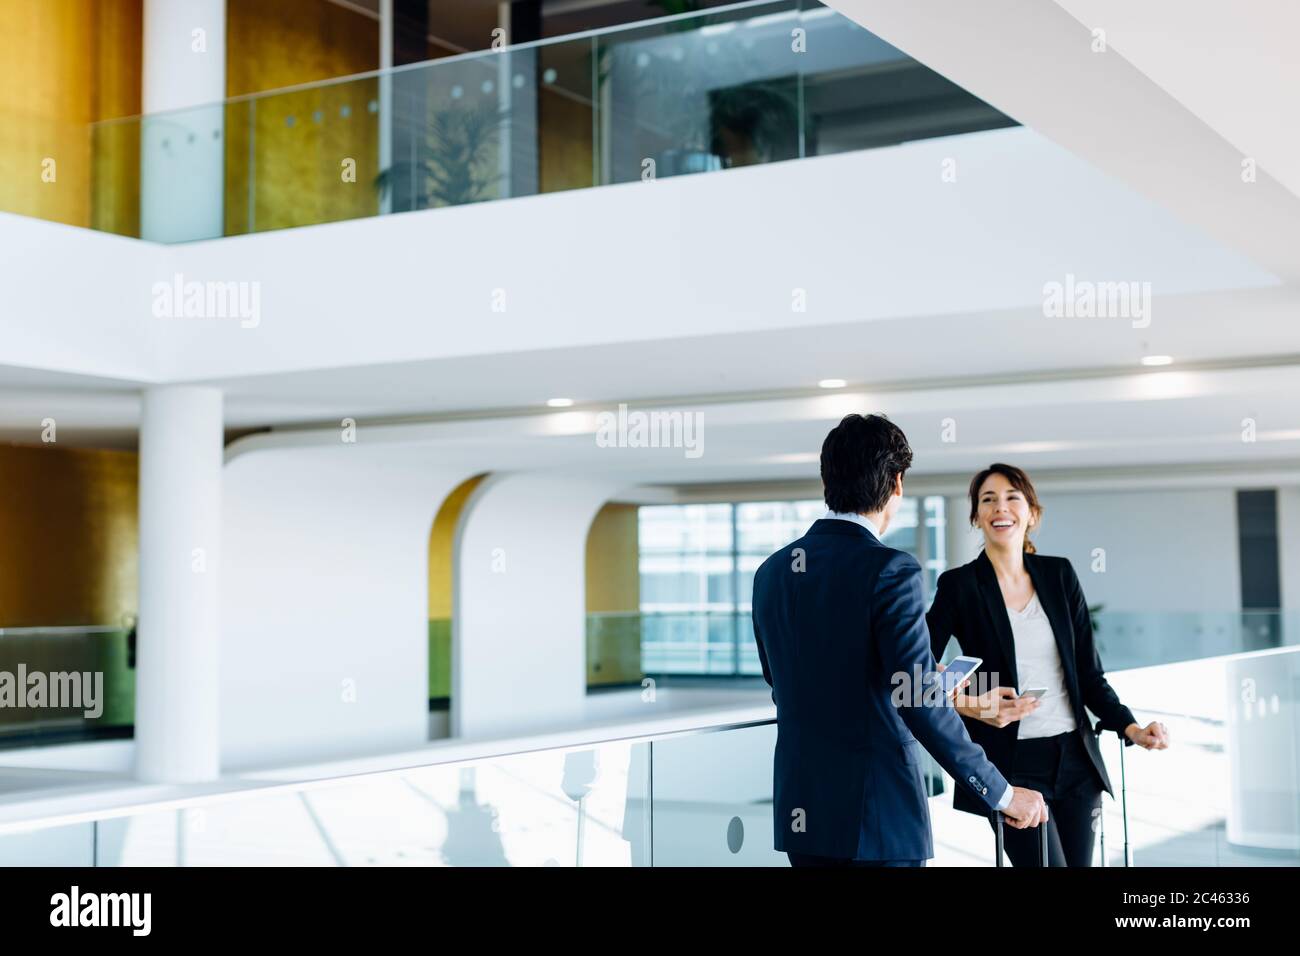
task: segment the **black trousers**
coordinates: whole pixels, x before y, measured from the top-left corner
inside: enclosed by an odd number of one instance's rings
[[[925,860],[907,861],[870,861],[847,858],[843,859],[791,852],[786,852],[792,867],[925,867]]]
[[[1051,737],[1019,740],[1016,745],[1015,764],[1008,778],[1013,785],[1033,789],[1042,793],[1049,811],[1048,832],[1049,865],[1053,867],[1091,867],[1100,811],[1102,791],[1098,775],[1076,730]],[[1038,828],[1017,829],[1004,824],[1004,844],[1007,856],[1014,867],[1037,867],[1042,864]]]

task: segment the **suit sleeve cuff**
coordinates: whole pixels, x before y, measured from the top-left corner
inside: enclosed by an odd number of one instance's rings
[[[1002,796],[999,800],[996,806],[996,811],[1003,811],[1011,804],[1013,797],[1013,786],[1008,784]]]

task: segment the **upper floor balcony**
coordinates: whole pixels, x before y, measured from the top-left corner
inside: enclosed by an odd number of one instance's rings
[[[15,212],[158,242],[182,242],[785,161],[1015,125],[1014,121],[832,9],[804,0],[753,0],[708,10],[360,74],[183,109],[79,125],[28,118],[6,121],[35,166],[66,156],[64,181],[88,193],[83,202],[53,204],[38,191],[26,190]]]

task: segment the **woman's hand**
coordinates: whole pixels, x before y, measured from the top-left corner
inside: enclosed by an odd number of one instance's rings
[[[967,687],[970,682],[970,678],[966,677],[954,687],[947,691],[948,697],[952,698],[955,702],[961,690]],[[935,667],[938,672],[942,672],[946,671],[946,665],[936,662]]]
[[[1125,730],[1125,735],[1135,744],[1149,750],[1167,749],[1169,742],[1169,736],[1168,731],[1164,724],[1154,720],[1145,729],[1134,723],[1129,725]]]
[[[955,701],[956,710],[963,715],[1000,728],[1025,717],[1039,706],[1040,700],[1034,697],[1018,697],[1014,688],[1004,687],[997,687],[979,696],[959,695]]]

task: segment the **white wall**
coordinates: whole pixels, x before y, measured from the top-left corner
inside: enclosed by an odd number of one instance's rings
[[[122,237],[0,212],[0,339],[3,343],[0,365],[149,381],[159,372],[161,340],[151,337],[150,290],[159,260],[169,250]]]
[[[1104,603],[1106,611],[1178,611],[1237,612],[1241,606],[1235,491],[1228,489],[1039,494],[1045,509],[1043,525],[1032,537],[1040,552],[1071,559],[1090,604]],[[1105,549],[1105,573],[1092,572],[1093,549]]]
[[[234,455],[225,467],[223,526],[221,689],[221,758],[223,770],[381,752],[420,746],[428,740],[428,544],[433,517],[444,498],[469,473],[436,464],[436,457],[403,455],[398,449],[339,443],[336,447],[261,448]]]
[[[581,718],[586,696],[586,660],[585,547],[590,524],[601,505],[618,491],[617,485],[564,475],[518,473],[492,476],[479,486],[466,504],[455,546],[455,613],[453,628],[452,732],[458,736],[481,736],[533,731]]]

